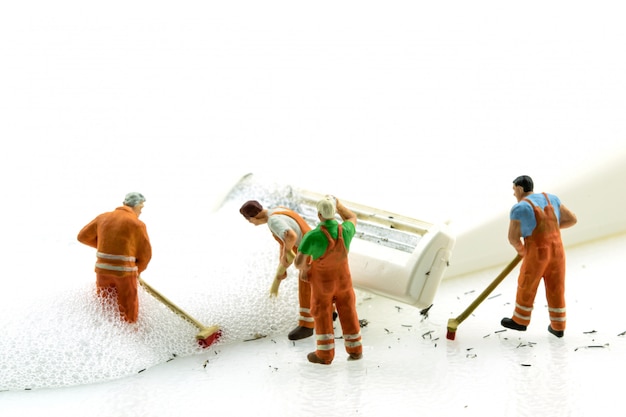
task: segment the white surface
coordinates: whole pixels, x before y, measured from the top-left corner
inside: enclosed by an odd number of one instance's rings
[[[62,416],[171,416],[207,413],[225,415],[292,416],[339,415],[362,416],[397,415],[485,416],[557,416],[622,415],[615,403],[621,392],[620,379],[625,371],[626,340],[622,333],[626,328],[616,312],[621,302],[622,286],[619,277],[625,266],[626,235],[570,250],[568,256],[568,326],[564,339],[558,339],[546,331],[548,322],[543,291],[539,290],[533,320],[527,332],[500,331],[499,319],[512,313],[517,269],[457,328],[455,341],[446,340],[446,320],[460,314],[500,271],[492,270],[457,280],[444,280],[428,319],[422,319],[417,309],[359,292],[358,313],[370,323],[363,329],[364,359],[349,363],[340,347],[333,365],[325,366],[307,363],[306,354],[314,349],[313,338],[291,343],[283,333],[252,341],[218,345],[201,354],[178,358],[135,375],[107,382],[63,388],[0,392],[0,413],[4,416],[57,415]]]
[[[371,322],[364,330],[365,360],[348,364],[339,357],[329,368],[306,363],[311,341],[289,344],[282,335],[292,324],[288,285],[278,307],[265,304],[265,273],[273,269],[272,242],[265,231],[236,221],[226,233],[207,217],[218,196],[242,173],[268,171],[313,190],[429,221],[449,220],[460,234],[490,220],[512,205],[511,179],[529,173],[542,191],[569,186],[574,174],[599,165],[624,149],[626,78],[626,56],[620,52],[626,39],[620,3],[527,2],[522,5],[488,1],[447,3],[293,2],[108,2],[100,6],[64,0],[56,2],[12,2],[0,12],[0,81],[2,212],[0,216],[3,290],[1,294],[3,376],[17,369],[27,381],[33,372],[30,361],[69,360],[62,373],[91,366],[71,359],[91,357],[129,377],[71,387],[0,392],[0,415],[152,416],[221,411],[225,415],[251,411],[258,415],[481,415],[582,416],[619,414],[619,385],[609,381],[623,376],[624,350],[620,317],[624,238],[569,249],[568,332],[562,341],[548,335],[540,307],[527,334],[497,333],[500,317],[510,314],[515,279],[508,278],[494,302],[487,302],[459,328],[456,342],[444,341],[447,318],[457,315],[488,282],[499,272],[487,271],[466,279],[444,282],[429,320],[420,324],[417,312],[380,298],[360,301],[360,314]],[[206,320],[227,326],[232,338],[272,327],[266,319],[280,317],[275,335],[251,343],[228,340],[210,352],[175,359],[137,374],[137,367],[166,357],[194,331],[148,302],[144,304],[147,321],[135,340],[104,321],[104,334],[81,320],[97,317],[88,300],[94,254],[74,241],[78,229],[98,213],[114,208],[128,191],[140,190],[148,199],[144,213],[156,254],[144,279]],[[87,350],[72,343],[55,344],[74,331],[87,341]],[[68,310],[84,312],[64,321],[54,320]],[[124,362],[102,355],[118,347]],[[420,337],[431,329],[437,341]],[[55,367],[42,369],[42,375],[54,375]],[[55,378],[29,379],[45,385]],[[575,349],[608,343],[608,348]],[[115,343],[96,343],[108,335]]]

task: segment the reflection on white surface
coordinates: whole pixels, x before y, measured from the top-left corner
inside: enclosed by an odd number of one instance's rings
[[[416,309],[362,292],[358,292],[358,314],[369,323],[363,329],[364,359],[354,362],[345,361],[339,343],[336,360],[329,367],[307,363],[306,354],[314,349],[313,338],[291,343],[285,336],[290,323],[260,339],[249,341],[224,341],[206,351],[183,357],[114,380],[70,387],[0,392],[0,413],[8,416],[33,415],[44,410],[51,415],[76,416],[170,416],[212,411],[227,415],[253,414],[262,416],[327,415],[376,416],[387,414],[400,416],[419,415],[585,416],[592,415],[620,415],[614,406],[622,388],[616,383],[625,370],[626,340],[624,322],[615,315],[623,287],[618,278],[626,265],[622,255],[626,247],[625,235],[570,249],[568,256],[568,326],[564,339],[558,339],[547,332],[548,321],[543,291],[539,291],[532,323],[525,333],[500,328],[499,319],[512,313],[517,269],[458,327],[455,341],[446,340],[446,321],[464,310],[500,271],[489,270],[460,279],[444,281],[428,317],[422,317]],[[131,363],[140,364],[141,357],[150,357],[171,347],[165,339],[134,340],[130,339],[124,346]],[[162,314],[151,332],[163,334],[159,328],[177,331],[170,341],[178,338],[191,347],[194,330],[184,327],[178,318]],[[17,367],[28,373],[33,359],[40,359],[57,349],[44,341],[32,350],[31,361],[3,363],[3,375]],[[113,346],[90,346],[88,355],[94,360]],[[290,299],[296,289],[287,280],[283,295]],[[58,333],[67,332],[64,323],[46,323]],[[158,307],[144,304],[144,314],[158,314]],[[207,308],[233,308],[227,301]],[[193,305],[194,300],[180,296],[185,305]],[[25,349],[19,341],[13,348]],[[119,362],[109,367],[123,367]],[[237,279],[234,274],[224,278]]]

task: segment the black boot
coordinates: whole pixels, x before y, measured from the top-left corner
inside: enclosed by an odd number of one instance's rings
[[[527,326],[516,323],[516,322],[509,318],[503,318],[501,321],[501,325],[504,327],[515,330],[521,331],[525,331],[527,330]]]
[[[314,329],[301,326],[299,326],[294,329],[288,334],[288,339],[291,340],[298,340],[303,339],[309,337],[313,335]]]
[[[548,331],[555,336],[559,338],[563,337],[564,335],[564,331],[560,330],[561,331],[555,330],[549,324],[548,329]]]
[[[308,361],[312,363],[327,365],[330,365],[331,362],[327,362],[323,360],[316,355],[316,352],[310,352],[307,356]]]

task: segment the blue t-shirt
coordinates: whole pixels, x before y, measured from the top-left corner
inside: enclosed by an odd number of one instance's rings
[[[314,229],[304,235],[298,249],[299,252],[307,255],[311,255],[312,259],[315,260],[324,255],[328,246],[328,241],[325,234],[320,229],[322,225],[326,226],[329,233],[332,238],[336,239],[338,235],[338,221],[333,219],[322,222]],[[355,225],[351,222],[347,221],[342,223],[342,234],[347,251],[349,250],[351,241],[356,232]]]
[[[532,206],[526,201],[523,200],[513,206],[510,212],[510,220],[519,220],[521,224],[521,233],[523,237],[527,237],[531,235],[536,225],[536,220]],[[542,193],[535,193],[525,197],[542,209],[546,207],[548,203]],[[559,198],[555,195],[547,193],[547,194],[554,209],[557,220],[560,225],[560,207],[561,203]]]

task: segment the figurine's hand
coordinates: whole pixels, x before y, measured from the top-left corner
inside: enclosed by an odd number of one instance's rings
[[[280,260],[281,265],[286,269],[290,266],[292,262],[290,262],[288,258],[286,256],[282,256]]]
[[[525,254],[525,249],[526,251],[525,245],[520,242],[522,241],[516,240],[517,241],[513,242],[513,246],[516,251],[520,257],[523,257]]]

